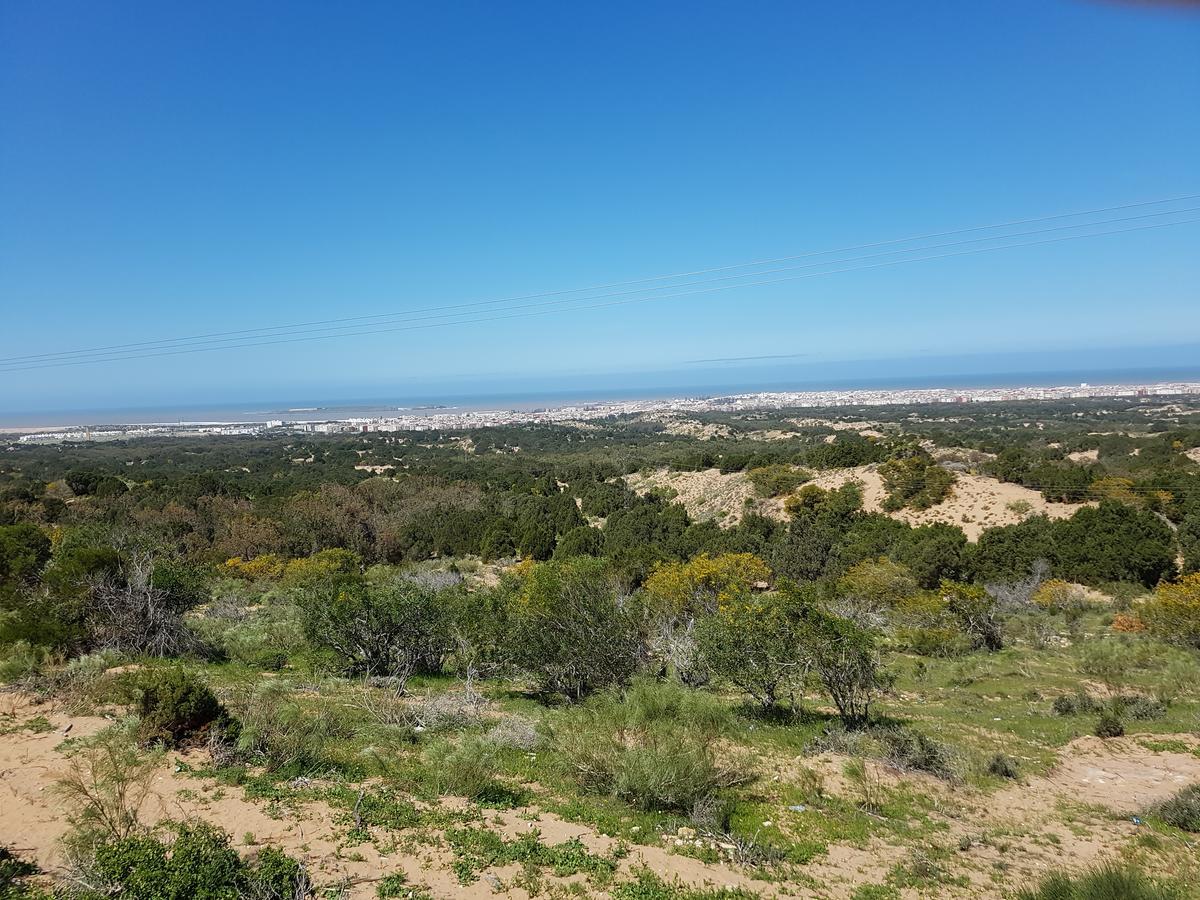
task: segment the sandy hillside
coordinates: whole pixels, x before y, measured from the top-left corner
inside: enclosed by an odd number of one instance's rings
[[[630,489],[642,495],[654,491],[665,492],[668,497],[674,491],[673,502],[681,503],[692,518],[698,521],[712,521],[723,527],[730,527],[738,523],[749,509],[778,518],[784,518],[782,499],[760,499],[747,476],[740,472],[725,474],[714,468],[695,472],[679,472],[661,468],[648,474],[635,473],[624,478]]]
[[[1001,898],[1010,887],[1027,882],[1056,867],[1080,868],[1114,857],[1134,843],[1142,830],[1125,815],[1200,779],[1200,741],[1189,735],[1173,736],[1179,751],[1155,752],[1134,736],[1117,740],[1079,739],[1064,748],[1055,771],[992,794],[870,764],[883,784],[905,783],[934,797],[945,845],[959,848],[944,863],[964,884],[945,884],[936,896]],[[180,760],[200,767],[208,761],[203,751],[166,755],[140,816],[147,824],[169,819],[199,818],[226,829],[244,854],[261,845],[275,845],[306,862],[317,886],[343,886],[347,898],[371,898],[380,877],[401,871],[436,898],[529,897],[514,881],[520,866],[496,866],[470,885],[460,885],[452,870],[453,854],[437,834],[422,833],[415,842],[377,828],[365,842],[352,840],[347,813],[315,802],[284,809],[244,799],[240,790],[179,771]],[[110,723],[104,718],[66,715],[9,693],[0,697],[5,732],[0,736],[0,838],[54,874],[63,864],[59,841],[67,830],[66,810],[52,788],[71,763],[62,748],[65,731],[73,737],[92,735]],[[818,890],[793,881],[784,890],[791,897],[849,898],[862,884],[883,882],[891,868],[912,858],[913,848],[875,838],[864,845],[835,844],[802,869]],[[699,839],[682,829],[634,846],[620,867],[623,875],[644,864],[663,877],[690,885],[739,886],[772,898],[781,895],[781,884],[759,881],[734,865],[704,862],[674,851]],[[590,828],[535,809],[483,810],[479,822],[510,839],[535,827],[548,844],[578,837],[591,852],[608,853],[616,842]],[[764,777],[770,783],[793,781],[802,769],[815,769],[823,776],[826,790],[838,795],[854,796],[840,773],[846,757],[824,754],[816,757],[766,759]],[[50,730],[23,727],[38,716],[48,720]],[[1002,846],[978,838],[987,833],[1005,835]],[[570,886],[547,874],[543,888]],[[581,896],[606,897],[606,891],[589,886]],[[449,801],[445,806],[466,811],[466,805]],[[1001,860],[1007,877],[994,878]],[[1080,803],[1099,809],[1079,811]]]
[[[1018,523],[1030,515],[1044,514],[1052,518],[1068,518],[1084,504],[1050,503],[1037,491],[986,476],[959,473],[950,498],[926,511],[905,510],[889,513],[893,517],[917,526],[939,522],[960,526],[972,541],[977,539],[986,527]],[[724,474],[716,469],[693,472],[679,472],[660,469],[646,475],[636,473],[625,478],[629,487],[642,495],[654,489],[675,491],[674,501],[682,504],[694,519],[715,522],[723,527],[730,527],[740,521],[746,511],[751,510],[780,519],[785,518],[783,498],[760,499],[744,472]],[[880,513],[886,492],[875,465],[817,472],[811,483],[826,489],[837,488],[853,480],[861,485],[865,510]]]
[[[970,540],[975,541],[986,527],[1016,524],[1031,515],[1043,514],[1055,519],[1069,517],[1085,504],[1058,503],[1047,501],[1040,492],[985,476],[959,473],[950,497],[938,505],[922,511],[903,509],[888,515],[914,525],[920,525],[938,522],[957,525],[962,528]],[[865,510],[881,512],[886,490],[874,465],[821,472],[812,481],[823,488],[836,488],[850,481],[856,481],[862,485]],[[1030,507],[1027,512],[1020,505],[1015,511],[1009,505],[1023,503]]]

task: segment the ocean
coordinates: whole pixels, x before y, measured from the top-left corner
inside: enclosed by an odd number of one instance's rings
[[[531,410],[592,403],[696,397],[710,397],[742,393],[863,389],[1041,387],[1081,384],[1145,384],[1200,380],[1200,366],[1163,368],[1098,368],[1067,371],[949,375],[915,375],[861,378],[765,380],[739,379],[716,383],[690,383],[682,377],[673,383],[642,384],[614,383],[596,387],[533,391],[337,399],[301,399],[33,411],[14,413],[0,411],[0,427],[21,429],[58,426],[175,423],[255,423],[281,419],[291,422],[317,421],[405,414],[433,414],[454,410]]]

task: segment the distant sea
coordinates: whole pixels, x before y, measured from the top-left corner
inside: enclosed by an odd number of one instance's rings
[[[0,427],[25,428],[58,426],[169,423],[254,423],[275,420],[298,422],[395,415],[398,411],[409,415],[435,414],[448,411],[503,410],[528,410],[607,402],[717,396],[762,392],[811,391],[866,389],[1040,387],[1081,384],[1144,384],[1186,381],[1200,382],[1200,365],[1191,367],[1116,369],[1103,368],[1045,372],[850,378],[846,379],[744,380],[721,383],[660,383],[653,385],[612,384],[602,387],[520,392],[398,396],[393,398],[255,401],[186,405],[34,411],[13,414],[0,410]]]

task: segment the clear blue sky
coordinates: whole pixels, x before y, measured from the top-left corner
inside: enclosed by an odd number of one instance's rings
[[[894,3],[178,3],[5,0],[0,12],[0,353],[2,357],[532,293],[1200,191],[1200,14],[1168,6],[1066,0]],[[1200,225],[1191,225],[740,289],[667,301],[469,326],[0,375],[0,410],[292,397],[378,396],[407,389],[545,384],[586,374],[675,369],[697,359],[799,353],[834,360],[1034,351],[1033,359],[1089,348],[1200,344]]]

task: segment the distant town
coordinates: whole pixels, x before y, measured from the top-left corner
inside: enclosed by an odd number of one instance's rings
[[[122,440],[151,436],[318,434],[476,429],[481,427],[544,423],[567,424],[629,415],[669,412],[694,413],[742,411],[766,409],[936,404],[1179,396],[1200,395],[1198,381],[1143,384],[1081,384],[1051,387],[1032,387],[869,389],[748,393],[717,396],[609,401],[527,410],[457,410],[445,407],[419,407],[408,410],[396,410],[398,414],[311,421],[269,420],[237,422],[180,422],[76,425],[10,435],[20,444]]]

